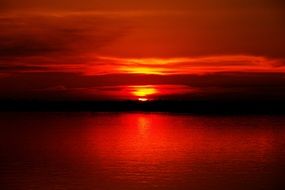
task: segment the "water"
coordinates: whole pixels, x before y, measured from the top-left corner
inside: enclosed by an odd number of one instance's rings
[[[0,189],[7,190],[148,190],[156,189],[175,190],[257,190],[282,189],[281,185],[284,180],[285,158],[285,117],[281,116],[198,116],[157,113],[101,113],[97,114],[85,113],[0,113],[0,120],[0,178]]]

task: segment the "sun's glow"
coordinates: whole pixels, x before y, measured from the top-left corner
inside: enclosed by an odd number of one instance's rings
[[[150,85],[140,85],[136,86],[129,86],[129,92],[133,98],[134,99],[135,99],[142,102],[148,101],[153,99],[155,95],[159,93],[158,89],[154,86]]]
[[[158,75],[163,74],[166,70],[165,68],[157,67],[145,67],[129,66],[123,66],[118,69],[122,72],[124,72],[134,74],[154,74]]]
[[[156,92],[157,94],[157,90],[154,87],[150,86],[134,86],[133,92],[132,92],[135,96],[140,97],[144,97],[155,94]]]
[[[144,101],[148,101],[157,100],[162,97],[174,94],[180,95],[178,94],[194,93],[198,91],[197,89],[188,86],[180,85],[131,85],[125,87],[122,92],[122,96],[124,96],[129,99],[133,100]]]

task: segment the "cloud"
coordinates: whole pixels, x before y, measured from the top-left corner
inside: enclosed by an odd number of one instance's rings
[[[259,56],[241,55],[218,55],[216,56],[193,57],[175,58],[121,58],[103,57],[99,58],[106,61],[106,65],[113,65],[117,70],[117,72],[125,73],[144,74],[158,74],[163,75],[176,74],[200,74],[220,72],[268,72],[285,73],[285,60],[279,59],[272,59],[264,57]],[[96,68],[90,70],[91,75],[93,70],[96,74]]]
[[[0,99],[11,98],[17,99],[22,98],[63,99],[70,98],[87,99],[125,97],[133,91],[137,86],[151,86],[158,89],[162,92],[159,97],[190,99],[196,97],[221,97],[269,97],[281,100],[285,95],[284,85],[285,81],[285,62],[283,58],[279,58],[256,54],[206,54],[193,56],[187,55],[182,57],[169,55],[168,57],[158,56],[117,56],[101,53],[101,49],[109,46],[115,42],[124,39],[137,29],[133,22],[132,17],[144,18],[145,12],[134,13],[110,12],[70,12],[66,13],[60,12],[48,13],[6,13],[0,15]]]
[[[269,72],[284,73],[284,68],[285,62],[283,58],[275,58],[251,54],[216,54],[218,55],[205,54],[201,56],[192,56],[188,55],[183,57],[172,56],[167,58],[163,57],[117,57],[109,55],[101,56],[101,49],[121,40],[126,36],[131,36],[132,32],[138,29],[134,23],[139,17],[139,20],[148,16],[151,18],[155,12],[148,11],[134,12],[111,11],[83,12],[55,12],[15,13],[4,13],[0,15],[0,59],[0,74],[14,74],[26,72],[31,73],[55,72],[72,73],[77,73],[83,75],[124,74],[130,73],[135,74],[157,74],[162,75],[195,74],[202,74],[220,72]],[[160,15],[164,12],[156,12]],[[165,13],[174,14],[166,11]]]
[[[1,78],[0,83],[0,99],[35,99],[50,100],[55,99],[66,100],[70,99],[83,100],[114,99],[132,99],[135,97],[132,93],[136,87],[143,90],[145,88],[155,88],[158,93],[150,96],[157,98],[186,100],[207,99],[261,99],[282,100],[285,95],[285,78],[283,73],[266,73],[236,72],[210,73],[202,75],[191,74],[177,75],[153,75],[131,74],[88,75],[80,75],[76,73],[69,73],[51,72],[49,73],[21,73]]]
[[[82,75],[91,75],[126,74],[170,75],[183,75],[188,74],[203,75],[211,73],[227,72],[232,73],[232,72],[263,73],[285,73],[285,61],[281,59],[272,59],[260,56],[238,55],[229,55],[213,56],[195,57],[173,58],[125,58],[103,57],[87,54],[83,55],[64,55],[36,56],[5,59],[0,67],[0,73],[21,73],[25,72],[32,73],[54,72],[75,73]]]
[[[4,59],[15,59],[24,57],[45,56],[79,54],[83,52],[93,52],[102,47],[122,36],[129,26],[120,19],[109,18],[105,15],[95,14],[57,13],[9,13],[0,15],[0,62]]]
[[[284,7],[284,1],[280,0],[249,0],[245,2],[237,0],[220,0],[218,3],[214,0],[194,0],[190,1],[180,0],[173,1],[169,0],[157,0],[153,1],[145,0],[138,0],[134,1],[128,0],[106,0],[103,2],[99,0],[95,0],[91,1],[87,0],[83,0],[79,1],[75,0],[62,0],[58,1],[54,0],[1,0],[0,2],[2,9],[36,9],[34,8],[43,9],[67,9],[72,10],[76,9],[83,10],[96,10],[101,9],[105,10],[112,9],[134,10],[145,9],[163,9],[161,10],[170,9],[186,9],[195,10],[208,9],[212,10],[227,9],[236,9],[269,8]]]

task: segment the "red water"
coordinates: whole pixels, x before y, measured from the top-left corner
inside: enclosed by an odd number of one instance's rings
[[[0,117],[1,134],[0,147],[0,172],[1,176],[0,189],[11,190],[41,190],[52,189],[99,190],[112,189],[125,190],[150,189],[197,190],[242,190],[277,189],[282,185],[285,155],[285,118],[281,116],[197,116],[154,113],[156,114],[138,113],[102,113],[98,114],[80,113],[2,113]]]

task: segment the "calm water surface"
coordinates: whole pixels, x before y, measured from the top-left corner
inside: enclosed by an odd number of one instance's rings
[[[0,189],[7,190],[148,190],[156,189],[162,190],[256,190],[283,189],[282,184],[285,179],[285,116],[198,116],[156,113],[101,113],[97,114],[85,113],[0,113]]]

